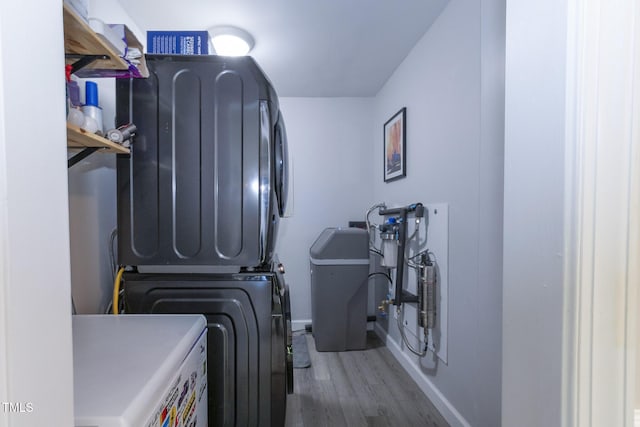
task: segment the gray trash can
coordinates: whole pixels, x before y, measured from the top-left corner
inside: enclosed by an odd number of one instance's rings
[[[312,329],[317,351],[335,351],[356,350],[366,348],[367,313],[369,260],[368,235],[365,229],[353,228],[327,228],[319,236],[310,249],[312,321]]]

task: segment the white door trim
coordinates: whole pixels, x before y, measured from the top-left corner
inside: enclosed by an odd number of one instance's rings
[[[2,67],[0,67],[0,349],[7,349],[7,327],[6,316],[7,310],[6,285],[8,282],[8,263],[6,258],[8,254],[7,250],[8,244],[7,203],[7,190],[6,185],[7,181],[6,172],[6,147],[5,124],[3,73]],[[0,351],[0,402],[8,400],[8,363],[6,351]],[[7,421],[7,416],[4,412],[0,411],[0,425],[4,425]],[[2,58],[2,34],[0,31],[0,58]]]
[[[566,210],[565,307],[563,363],[563,424],[569,426],[591,426],[606,425],[633,426],[635,403],[634,392],[637,336],[640,331],[637,322],[640,251],[640,207],[640,6],[636,0],[570,0],[568,12],[567,112],[566,193]]]

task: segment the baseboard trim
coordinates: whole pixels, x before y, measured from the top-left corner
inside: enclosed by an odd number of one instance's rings
[[[312,323],[312,319],[304,319],[300,320],[292,320],[291,324],[292,326],[292,331],[298,331],[305,330],[305,326]]]
[[[312,322],[311,318],[306,320],[302,319],[304,320],[292,320],[291,324],[292,326],[292,331],[296,332],[299,331],[305,330],[306,325],[310,325]],[[374,326],[375,322],[373,321],[368,321],[367,324],[367,330],[374,330]]]
[[[415,363],[399,346],[394,340],[389,338],[386,331],[376,323],[374,330],[385,343],[387,347],[400,364],[415,381],[423,392],[431,401],[448,423],[453,427],[472,427],[430,380],[418,367]]]

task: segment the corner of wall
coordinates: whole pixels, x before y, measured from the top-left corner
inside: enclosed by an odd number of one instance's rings
[[[408,356],[397,342],[383,328],[376,324],[374,330],[401,365],[414,380],[446,420],[452,427],[470,427],[471,425],[456,409],[454,405],[450,402],[421,370],[416,364],[415,360],[413,360]]]

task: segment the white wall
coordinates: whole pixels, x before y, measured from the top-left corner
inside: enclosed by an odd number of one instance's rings
[[[507,15],[505,161],[503,358],[503,424],[524,426],[561,425],[562,375],[563,278],[565,119],[566,10],[567,2],[550,0],[533,3],[526,1],[508,0]]]
[[[371,149],[372,98],[281,98],[280,103],[286,125],[290,153],[293,161],[293,216],[281,220],[276,252],[286,268],[286,278],[291,290],[292,317],[299,327],[311,321],[309,259],[309,249],[321,231],[328,227],[346,226],[350,220],[362,221],[372,194],[371,184],[368,180],[370,168],[374,154]]]
[[[33,412],[11,413],[0,407],[0,425],[16,427],[52,425],[69,426],[73,424],[73,398],[71,320],[67,190],[63,36],[61,3],[39,0],[31,2],[0,2],[0,319],[0,402],[31,403]]]
[[[402,205],[414,202],[449,204],[449,290],[448,365],[429,355],[421,360],[399,357],[415,373],[414,377],[453,425],[500,426],[501,377],[501,258],[503,131],[504,2],[500,0],[456,0],[451,2],[375,98],[374,114],[375,144],[370,178],[374,185],[374,199],[392,205]],[[382,181],[382,124],[402,107],[407,107],[407,178],[389,183]],[[397,348],[401,340],[394,321],[388,323],[391,348]]]
[[[115,156],[96,153],[69,169],[69,212],[71,227],[70,231],[72,279],[72,291],[77,312],[82,314],[103,312],[110,300],[113,281],[110,265],[108,249],[109,235],[116,225],[116,191]]]

